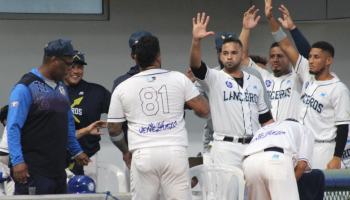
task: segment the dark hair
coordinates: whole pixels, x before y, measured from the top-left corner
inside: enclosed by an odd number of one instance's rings
[[[4,120],[7,119],[8,111],[8,107],[9,107],[7,104],[6,106],[2,107],[0,111],[0,120],[1,122],[5,127]]]
[[[323,50],[321,51],[325,51],[330,53],[332,58],[334,57],[334,47],[329,43],[324,41],[320,41],[315,43],[312,45],[312,48],[318,48]]]
[[[229,38],[225,38],[223,41],[223,45],[227,43],[233,42],[234,43],[239,44],[239,46],[242,50],[243,48],[243,46],[241,42],[238,38],[230,37]]]
[[[249,55],[250,58],[256,63],[260,63],[264,65],[266,65],[268,61],[267,58],[263,57],[259,55]]]
[[[157,58],[160,53],[160,48],[158,38],[154,36],[144,36],[142,37],[141,37],[136,45],[135,51],[136,57],[137,62],[140,67],[145,68],[149,66],[153,65]]]
[[[279,44],[276,42],[272,43],[272,44],[270,48],[271,49],[275,47],[279,47]]]

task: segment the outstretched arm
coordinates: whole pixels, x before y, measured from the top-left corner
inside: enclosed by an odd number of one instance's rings
[[[93,135],[103,135],[104,133],[99,131],[99,129],[106,128],[107,128],[107,122],[105,121],[97,121],[84,128],[77,130],[76,131],[76,138],[79,139],[84,136],[88,134]]]
[[[286,18],[285,17],[284,23],[282,23],[283,28],[289,30],[298,51],[303,57],[307,59],[309,58],[309,54],[311,50],[311,47],[309,42],[308,41],[301,32],[296,26],[293,21],[291,17],[290,16]],[[283,9],[283,7],[285,8],[282,4],[281,6]],[[283,12],[281,9],[279,10]]]
[[[214,32],[210,31],[210,32],[205,31],[209,21],[209,15],[205,20],[205,13],[203,12],[201,17],[200,13],[197,14],[197,21],[194,17],[192,20],[193,24],[193,39],[190,54],[190,67],[196,69],[198,69],[201,65],[201,59],[202,61],[201,54],[201,40],[209,35],[214,35]]]
[[[243,47],[243,52],[244,52],[242,64],[248,66],[249,64],[249,44],[250,30],[257,26],[260,16],[256,16],[259,10],[260,9],[256,9],[254,12],[255,7],[254,5],[246,12],[245,13],[243,19],[243,25],[241,33],[239,38],[242,43]]]
[[[210,109],[208,100],[202,95],[198,95],[198,96],[191,99],[187,101],[186,100],[186,105],[187,105],[192,108],[197,116],[201,118],[206,118],[208,117],[210,113]]]
[[[286,55],[291,63],[292,63],[293,67],[295,67],[299,57],[299,53],[298,52],[292,44],[291,42],[280,28],[274,18],[272,12],[272,8],[271,6],[272,0],[265,0],[265,13],[269,23],[272,32],[276,42],[278,42],[278,43],[280,47]],[[287,23],[292,19],[288,19],[290,18],[289,12],[283,5],[280,9],[283,14],[284,17],[283,21],[280,17],[278,20],[282,25]]]

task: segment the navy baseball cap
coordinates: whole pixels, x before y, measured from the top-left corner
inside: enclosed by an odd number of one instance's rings
[[[221,49],[223,44],[224,39],[232,37],[237,38],[237,35],[231,32],[224,32],[222,33],[221,33],[217,35],[216,34],[215,41],[216,47],[214,48],[218,49]]]
[[[75,50],[75,52],[74,50],[75,54],[73,58],[73,63],[77,63],[85,65],[87,65],[87,63],[85,61],[84,54],[79,51]]]
[[[151,36],[152,34],[144,30],[139,30],[141,31],[138,31],[132,34],[129,40],[129,46],[131,51],[132,51],[132,47],[136,44],[137,44],[139,39],[143,36]]]
[[[73,56],[75,55],[73,46],[71,42],[71,40],[67,39],[57,39],[59,40],[55,40],[48,43],[44,49],[44,55],[47,56]]]

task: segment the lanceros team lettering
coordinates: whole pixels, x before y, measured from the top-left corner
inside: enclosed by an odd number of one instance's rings
[[[224,101],[228,101],[232,100],[236,101],[256,103],[258,102],[258,96],[256,94],[252,93],[245,93],[232,91],[228,91],[226,94],[226,91],[223,91],[224,95]]]
[[[319,113],[322,113],[322,110],[324,106],[311,96],[306,94],[303,94],[300,99],[305,105],[307,105],[312,108]]]

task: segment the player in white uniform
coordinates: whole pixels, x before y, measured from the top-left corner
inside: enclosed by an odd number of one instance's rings
[[[140,68],[141,72],[123,82],[117,87],[113,93],[109,112],[108,113],[108,125],[109,133],[113,142],[123,153],[124,160],[129,167],[131,163],[130,179],[131,177],[131,189],[132,199],[156,200],[159,188],[161,188],[165,199],[190,199],[189,171],[188,158],[186,150],[188,143],[187,132],[185,128],[184,113],[184,105],[191,107],[199,117],[206,118],[209,114],[209,106],[208,102],[198,91],[190,80],[184,75],[178,72],[160,69],[161,65],[161,59],[158,39],[153,36],[142,36],[136,47],[136,60]],[[127,120],[128,122],[128,134],[129,150],[126,145],[121,132],[122,123]],[[131,160],[131,151],[132,153],[132,163]]]
[[[313,161],[313,167],[317,169],[339,169],[341,166],[341,157],[346,143],[348,131],[348,125],[350,122],[350,117],[349,113],[350,109],[349,90],[338,78],[335,73],[331,73],[329,69],[334,57],[334,48],[328,42],[317,42],[313,44],[310,53],[309,61],[302,57],[293,46],[290,41],[279,27],[272,15],[271,0],[266,0],[265,11],[275,39],[288,58],[291,62],[296,72],[303,82],[303,86],[300,101],[300,112],[299,121],[304,124],[313,132],[315,139]],[[283,13],[285,20],[279,19],[280,23],[287,23],[291,20],[288,10],[282,5],[280,9]]]
[[[271,69],[274,73],[271,73],[267,70],[260,67],[248,57],[249,47],[249,40],[250,30],[256,26],[252,26],[249,28],[243,28],[240,36],[243,46],[243,50],[245,53],[242,63],[259,71],[264,79],[265,83],[272,105],[272,114],[275,121],[280,121],[284,120],[288,118],[294,118],[296,119],[299,115],[299,100],[302,88],[302,82],[300,78],[294,71],[290,69],[290,63],[287,57],[279,46],[276,42],[271,45],[269,52],[269,62]],[[290,30],[297,28],[294,24],[287,24],[290,26],[284,26]],[[304,42],[308,44],[308,41],[301,41]],[[309,44],[304,46],[309,47]]]
[[[201,53],[201,40],[214,32],[207,32],[206,27],[210,18],[205,19],[205,15],[203,12],[202,18],[198,12],[197,21],[193,20],[193,38],[190,57],[190,66],[199,83],[200,83],[208,96],[211,107],[211,115],[213,123],[214,133],[214,138],[213,147],[211,150],[211,158],[215,164],[228,164],[242,169],[241,157],[245,148],[250,141],[253,135],[259,128],[260,124],[263,126],[273,122],[271,114],[264,101],[263,94],[263,86],[259,80],[254,76],[246,73],[241,70],[242,49],[242,43],[237,39],[232,37],[224,40],[221,53],[220,58],[224,65],[224,69],[220,71],[208,68],[202,60]],[[255,13],[251,9],[250,14]]]
[[[313,135],[307,127],[292,119],[286,119],[288,120],[273,123],[261,128],[254,136],[251,142],[244,152],[242,160],[246,183],[249,191],[249,199],[254,200],[282,199],[291,200],[299,200],[297,182],[304,172],[310,172],[312,168],[311,164],[313,151]]]
[[[211,117],[209,117],[205,125],[203,139],[203,148],[204,146],[203,155],[203,163],[206,164],[212,164],[212,162],[210,158],[210,150],[209,143],[213,141],[213,135],[214,133],[212,121]],[[234,33],[229,32],[225,32],[217,35],[216,34],[215,41],[218,59],[220,65],[216,67],[212,68],[219,71],[223,69],[225,67],[220,59],[222,48],[223,39],[227,38],[232,37],[238,38],[237,37]],[[262,77],[258,71],[252,68],[247,67],[245,66],[241,66],[242,71],[248,72],[247,73],[257,77],[264,86],[264,81]],[[265,87],[263,87],[264,91],[264,100],[268,108],[271,109],[271,104]],[[207,96],[199,83],[196,80],[195,85],[198,90],[203,96],[207,97]]]

